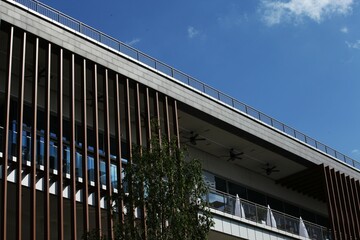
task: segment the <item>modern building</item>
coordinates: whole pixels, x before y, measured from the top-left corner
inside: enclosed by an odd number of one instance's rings
[[[215,224],[209,235],[210,240],[261,239],[360,239],[360,163],[284,124],[139,51],[39,2],[31,0],[1,0],[0,5],[0,169],[0,239],[81,239],[82,233],[98,227],[107,236],[112,237],[109,201],[104,196],[115,194],[122,178],[121,169],[130,157],[133,146],[138,145],[148,146],[151,119],[158,119],[162,134],[177,138],[181,144],[187,144],[191,155],[202,160],[204,171],[204,178],[212,190],[207,197],[213,213]]]

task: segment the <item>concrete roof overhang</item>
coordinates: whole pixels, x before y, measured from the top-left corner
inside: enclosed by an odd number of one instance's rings
[[[193,147],[212,155],[227,164],[235,164],[241,167],[247,168],[251,171],[264,175],[275,180],[281,179],[302,171],[306,169],[315,167],[316,164],[305,159],[270,142],[256,136],[235,126],[225,122],[206,113],[198,110],[188,105],[179,103],[179,122],[181,133],[181,138],[183,143],[189,144]],[[199,138],[205,139],[196,142],[196,145],[189,143],[188,139],[191,132],[199,134]],[[275,168],[280,171],[268,175],[264,169],[267,164],[277,167]],[[228,157],[230,149],[234,149],[235,153],[243,153],[237,158],[230,161]]]

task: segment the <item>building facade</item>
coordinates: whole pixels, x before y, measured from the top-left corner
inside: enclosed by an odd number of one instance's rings
[[[113,236],[110,200],[106,197],[117,193],[122,181],[122,169],[130,158],[134,146],[147,146],[151,133],[151,121],[155,118],[160,124],[160,133],[187,145],[190,155],[202,160],[204,178],[211,190],[207,197],[213,213],[215,224],[209,235],[209,239],[360,239],[360,163],[315,140],[163,63],[37,1],[0,1],[0,146],[1,170],[0,213],[1,239],[81,239],[82,235],[92,229],[100,229],[103,234],[109,237]]]

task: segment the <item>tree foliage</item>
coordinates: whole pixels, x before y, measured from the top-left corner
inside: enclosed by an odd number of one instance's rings
[[[155,134],[151,140],[151,147],[147,149],[139,147],[133,151],[131,159],[124,168],[124,183],[119,195],[113,199],[115,204],[114,210],[114,230],[116,239],[149,240],[201,240],[206,239],[213,222],[209,208],[205,197],[208,192],[208,188],[203,180],[201,164],[198,160],[189,158],[184,151],[177,146],[176,141],[169,141],[164,137],[161,139]],[[124,205],[124,219],[121,221],[119,217],[115,217],[121,213],[120,204],[121,200]]]
[[[207,239],[207,235],[213,223],[209,209],[204,197],[206,196],[208,189],[202,178],[202,172],[201,163],[197,160],[187,158],[183,150],[179,149],[175,141],[168,141],[164,138],[160,139],[156,135],[151,141],[151,147],[148,149],[137,148],[133,153],[132,159],[124,170],[127,186],[124,190],[122,195],[127,211],[124,224],[118,239],[176,240],[181,239],[198,240]],[[135,217],[133,212],[140,209],[145,216],[141,216]]]

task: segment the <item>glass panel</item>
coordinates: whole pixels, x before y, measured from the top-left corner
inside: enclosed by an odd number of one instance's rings
[[[285,215],[275,211],[273,211],[273,213],[277,226],[278,229],[286,231],[285,216]]]
[[[266,202],[265,195],[262,194],[252,190],[248,189],[248,200],[255,203],[260,204],[264,206],[266,206]]]
[[[295,137],[295,130],[285,125],[284,124],[285,133],[286,133],[294,137]]]
[[[225,207],[225,200],[223,196],[219,194],[213,193],[209,193],[209,197],[208,202],[209,200],[209,205],[213,208],[220,211],[224,211]]]
[[[57,147],[54,141],[53,142],[51,139],[49,148],[50,158],[50,169],[57,169]],[[52,139],[55,139],[53,138],[54,134],[51,134]]]
[[[236,196],[237,193],[240,198],[247,199],[247,192],[245,187],[229,182],[228,185],[229,189],[229,193],[232,195]]]
[[[285,203],[284,204],[284,212],[287,214],[291,215],[295,217],[300,217],[299,210],[299,208],[291,204]]]
[[[245,217],[247,220],[256,221],[257,221],[257,216],[256,209],[255,205],[247,202],[244,202],[243,200],[242,204],[244,209]]]
[[[117,188],[117,166],[115,164],[111,164],[111,171],[110,169],[111,177],[111,183],[113,188]]]
[[[64,144],[63,151],[63,172],[68,174],[70,174],[70,150],[69,146],[65,145]]]
[[[286,231],[294,234],[298,234],[299,232],[298,230],[299,222],[296,218],[296,220],[292,218],[285,218],[285,227]]]
[[[283,202],[279,200],[268,196],[267,199],[267,205],[268,205],[272,208],[270,209],[275,209],[275,210],[283,212],[284,211]]]
[[[262,224],[266,224],[267,214],[267,208],[256,205],[257,218],[257,222]]]
[[[226,193],[227,192],[226,181],[226,180],[220,178],[215,176],[215,186],[216,190],[222,191],[222,192]]]
[[[42,165],[44,165],[44,136],[43,138],[44,134],[44,131],[40,131],[40,136],[37,136],[37,164]]]
[[[94,158],[92,156],[88,156],[88,178],[89,182],[92,181],[94,181],[95,177],[94,161]]]
[[[13,155],[15,158],[16,156],[17,138],[17,125],[16,120],[13,120],[11,123],[10,129],[9,132],[9,144],[8,148],[9,160],[12,160]]]
[[[22,153],[23,163],[26,163],[26,161],[30,161],[31,157],[30,153],[31,147],[31,133],[26,128],[25,130],[25,125],[24,128],[22,136]]]
[[[77,152],[76,153],[76,167],[75,165],[76,171],[75,169],[76,173],[75,171],[77,177],[82,177],[82,157],[81,153]]]
[[[102,160],[100,160],[100,181],[102,185],[106,185],[106,165],[104,161]]]

